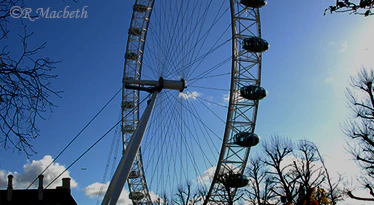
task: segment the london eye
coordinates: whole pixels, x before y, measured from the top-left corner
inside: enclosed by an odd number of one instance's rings
[[[262,55],[270,46],[261,34],[260,9],[267,4],[264,0],[192,0],[188,1],[148,0],[136,0],[133,7],[125,54],[122,99],[122,122],[123,156],[102,203],[103,204],[116,204],[120,193],[127,181],[131,199],[134,204],[153,204],[157,195],[159,203],[166,203],[167,198],[173,197],[173,192],[186,181],[191,182],[195,189],[203,189],[205,194],[200,200],[202,204],[231,204],[237,190],[247,185],[248,181],[244,173],[251,148],[259,143],[259,138],[255,131],[259,102],[267,93],[261,86]]]

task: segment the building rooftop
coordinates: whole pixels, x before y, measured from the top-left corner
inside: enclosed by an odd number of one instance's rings
[[[55,189],[43,189],[43,177],[41,174],[39,177],[39,189],[13,189],[13,176],[9,174],[8,179],[8,188],[5,190],[0,190],[0,205],[77,205],[74,199],[70,193],[70,178],[64,178],[62,181],[62,186]]]

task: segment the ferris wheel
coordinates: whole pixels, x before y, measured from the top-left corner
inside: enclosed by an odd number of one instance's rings
[[[187,1],[175,0],[135,0],[125,55],[122,100],[122,120],[123,156],[105,196],[102,204],[116,204],[126,180],[129,186],[129,197],[134,204],[155,204],[155,196],[159,205],[173,200],[173,194],[186,181],[196,189],[204,190],[204,196],[199,199],[202,204],[232,204],[238,189],[247,185],[248,181],[244,173],[251,147],[259,143],[259,138],[255,133],[255,128],[259,101],[266,96],[266,90],[260,86],[262,53],[268,49],[269,43],[261,37],[260,9],[267,3],[263,0],[191,0]]]

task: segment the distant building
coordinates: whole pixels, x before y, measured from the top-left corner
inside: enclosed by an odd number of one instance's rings
[[[73,198],[70,193],[71,192],[70,187],[70,178],[62,178],[62,186],[55,189],[43,189],[43,175],[39,176],[39,189],[23,189],[13,190],[13,176],[9,174],[8,179],[8,188],[5,190],[0,190],[0,205],[78,205]]]

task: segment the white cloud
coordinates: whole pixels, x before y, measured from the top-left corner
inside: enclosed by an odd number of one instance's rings
[[[0,188],[7,188],[8,175],[11,174],[14,176],[13,181],[13,187],[17,189],[18,188],[27,188],[38,176],[53,160],[52,156],[46,155],[40,160],[34,160],[30,163],[25,164],[23,167],[24,171],[21,173],[8,171],[4,170],[0,170]],[[55,162],[50,165],[50,167],[44,172],[44,176],[43,183],[45,188],[54,179],[65,170],[65,166]],[[67,171],[53,182],[48,188],[49,189],[55,188],[62,185],[62,178],[71,178],[70,184],[72,188],[77,187],[77,183],[70,175],[69,171]],[[38,181],[37,179],[31,188],[38,188]]]
[[[109,181],[105,184],[104,184],[96,182],[88,186],[83,189],[84,193],[91,198],[94,198],[99,197],[101,201],[104,196],[109,185]],[[117,203],[119,205],[132,205],[132,201],[129,198],[129,192],[126,190],[122,190],[120,197]]]
[[[330,77],[327,78],[323,81],[326,83],[332,83],[334,80],[334,78],[330,76]]]
[[[158,199],[162,200],[159,202],[163,202],[163,201],[160,196],[151,191],[150,194],[150,195],[152,202],[154,202],[158,200]]]
[[[212,166],[214,167],[211,167],[205,171],[204,172],[204,173],[196,178],[196,180],[193,180],[193,182],[204,185],[206,185],[210,184],[213,179],[214,175],[216,171],[217,166]],[[222,174],[226,173],[229,171],[233,171],[234,173],[238,171],[238,167],[232,164],[227,164],[223,166],[222,165],[220,172]]]
[[[335,43],[332,41],[325,40],[321,40],[320,42],[321,44],[321,48],[325,51],[332,48],[332,47]]]
[[[235,91],[234,96],[233,103],[241,102],[245,100],[244,98],[240,96],[240,90],[236,90],[238,91]],[[223,94],[222,98],[225,103],[228,103],[230,99],[230,93],[226,94]]]
[[[104,196],[108,187],[109,187],[109,182],[108,182],[105,184],[96,182],[84,188],[83,191],[86,195],[87,196],[91,198],[95,198],[99,197],[101,201]],[[123,189],[117,203],[119,205],[132,205],[132,202],[130,198],[129,200],[129,191],[124,189]],[[150,192],[150,196],[152,201],[156,201],[160,197],[156,194],[152,192]]]
[[[0,188],[6,188],[7,186],[7,178],[8,180],[7,176],[11,173],[9,172],[7,172],[4,170],[0,170]]]
[[[319,41],[323,44],[328,45],[332,45],[335,43],[333,41],[323,40]]]
[[[179,93],[179,96],[177,97],[182,98],[186,100],[189,99],[193,98],[192,99],[196,100],[196,98],[202,95],[202,94],[195,91],[191,92],[183,92]]]
[[[223,94],[223,97],[222,98],[225,103],[228,103],[229,101],[229,95],[230,97],[229,93],[227,94]]]
[[[109,182],[105,184],[100,183],[96,182],[92,184],[83,189],[83,190],[88,197],[92,198],[99,196],[102,196],[105,192],[107,189],[109,185]]]
[[[347,50],[348,46],[346,42],[345,42],[341,44],[341,47],[339,51],[337,52],[345,52]]]
[[[203,175],[198,176],[195,181],[194,179],[193,182],[201,184],[205,184],[210,183],[214,176],[216,170],[216,166],[212,167],[211,167],[205,171],[204,171]]]

